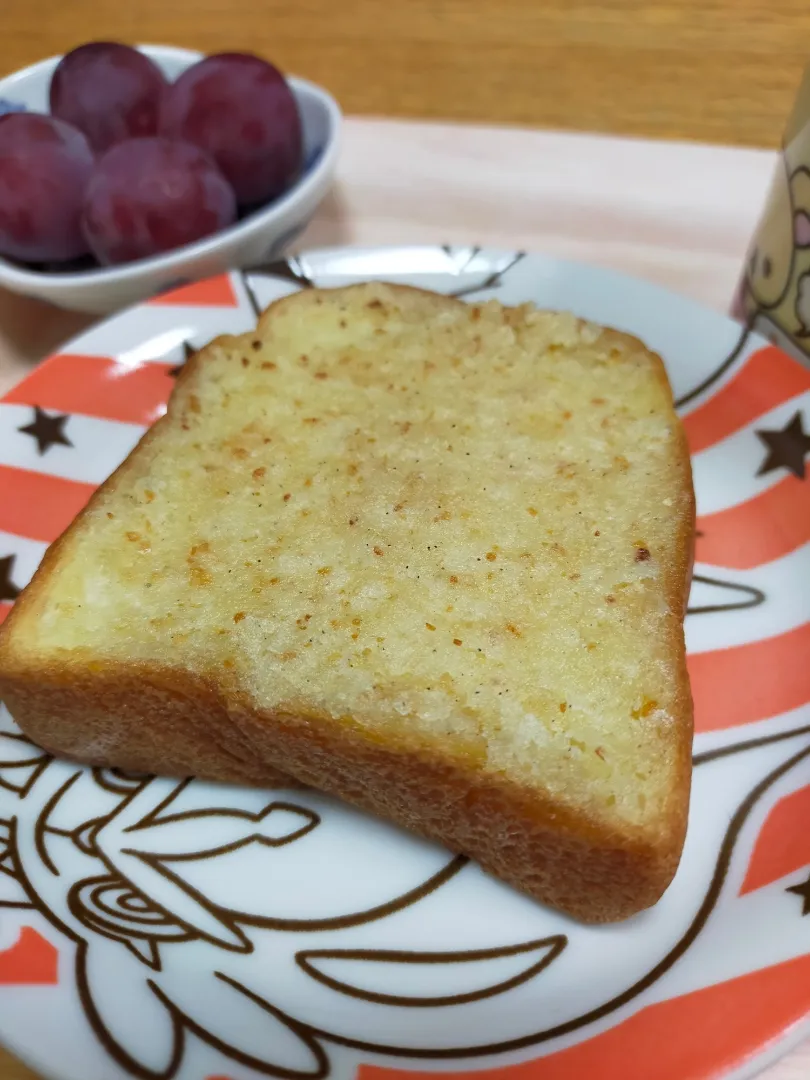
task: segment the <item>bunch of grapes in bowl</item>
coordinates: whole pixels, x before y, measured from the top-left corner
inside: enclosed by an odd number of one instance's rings
[[[212,235],[275,201],[295,184],[303,168],[302,122],[294,93],[277,67],[248,53],[225,53],[202,58],[171,82],[145,53],[121,43],[87,43],[65,55],[54,69],[49,88],[49,113],[13,112],[0,116],[0,255],[28,267],[50,271],[97,265],[109,267],[164,254]]]

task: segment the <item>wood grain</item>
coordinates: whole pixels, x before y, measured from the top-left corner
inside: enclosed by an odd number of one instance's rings
[[[3,1080],[40,1080],[39,1074],[33,1072],[27,1067],[0,1048],[0,1077]]]
[[[809,49],[810,7],[802,0],[614,0],[600,5],[589,0],[358,0],[264,0],[260,4],[227,0],[143,0],[130,4],[110,0],[3,0],[1,70],[9,71],[92,38],[171,43],[212,51],[250,47],[274,60],[285,69],[321,82],[335,93],[348,113],[486,121],[765,146],[776,145]]]

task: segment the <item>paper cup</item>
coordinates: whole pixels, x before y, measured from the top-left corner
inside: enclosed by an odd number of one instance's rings
[[[810,68],[805,75],[784,136],[775,174],[764,210],[749,248],[744,271],[732,304],[732,314],[805,362],[810,362]]]

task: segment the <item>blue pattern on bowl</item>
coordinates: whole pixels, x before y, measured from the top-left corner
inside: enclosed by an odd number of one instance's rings
[[[319,145],[312,148],[304,164],[303,170],[303,174],[307,174],[313,169],[320,159],[324,152],[325,148],[323,145]]]
[[[0,98],[0,116],[11,113],[26,112],[26,106],[21,103],[11,101],[7,99]]]

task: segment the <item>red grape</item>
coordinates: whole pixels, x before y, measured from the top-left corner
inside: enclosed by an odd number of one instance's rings
[[[0,117],[0,254],[19,260],[36,262],[69,260],[84,254],[88,249],[80,227],[82,201],[93,167],[93,154],[83,134],[66,123],[36,113],[12,113]]]
[[[99,160],[87,189],[81,226],[91,249],[102,265],[118,264],[152,256],[200,239],[233,223],[236,218],[236,200],[231,187],[211,160],[196,146],[159,137],[127,140],[114,146]]]
[[[72,124],[83,132],[96,152],[102,152],[123,139],[157,134],[160,100],[168,84],[160,70],[147,56],[132,47],[117,43],[95,42],[80,46],[63,57],[54,72],[50,86],[50,110],[53,115]]]
[[[282,74],[269,63],[249,54],[224,53],[207,57],[184,72],[168,89],[162,100],[160,119],[160,134],[194,143],[208,153],[231,184],[241,205],[253,205],[267,201],[283,193],[298,176],[302,165],[302,135],[300,115],[294,96]]]

